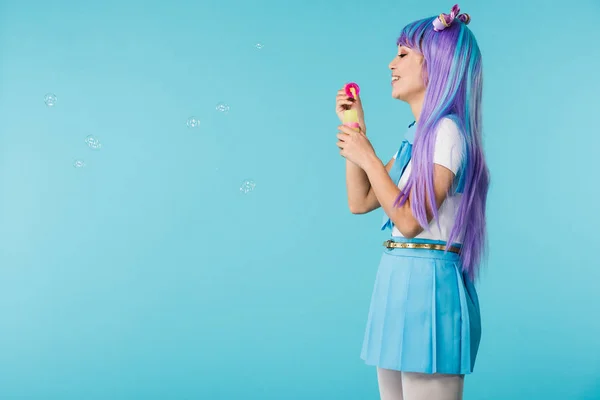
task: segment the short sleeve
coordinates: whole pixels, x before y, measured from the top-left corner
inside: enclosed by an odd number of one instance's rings
[[[462,164],[464,157],[463,139],[458,127],[452,119],[448,118],[444,118],[439,122],[436,138],[433,163],[441,165],[449,169],[456,175]]]

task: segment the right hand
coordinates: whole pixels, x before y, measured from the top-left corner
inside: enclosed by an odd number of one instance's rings
[[[345,110],[355,109],[357,112],[359,120],[359,124],[362,132],[366,134],[366,127],[364,119],[364,112],[359,93],[356,99],[352,99],[348,97],[345,91],[344,87],[337,92],[336,101],[336,113],[342,124],[343,122],[343,115]]]

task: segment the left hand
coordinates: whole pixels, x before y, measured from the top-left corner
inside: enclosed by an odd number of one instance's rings
[[[339,131],[337,135],[338,140],[337,145],[340,149],[340,153],[343,157],[357,165],[364,170],[366,165],[375,156],[375,152],[370,142],[364,133],[360,129],[347,127],[349,126],[341,125],[337,127]]]

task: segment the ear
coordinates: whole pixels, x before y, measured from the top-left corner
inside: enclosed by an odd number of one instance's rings
[[[422,64],[422,68],[421,72],[424,86],[427,87],[428,85],[429,80],[428,71],[428,67],[425,59],[423,57]]]

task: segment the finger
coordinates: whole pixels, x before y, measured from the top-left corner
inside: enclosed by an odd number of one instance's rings
[[[338,130],[348,134],[355,134],[359,133],[365,136],[362,130],[362,128],[358,127],[349,127],[345,125],[342,125],[338,127]]]
[[[355,99],[351,97],[350,97],[345,93],[341,93],[343,94],[338,94],[336,97],[337,100],[347,100],[354,101]]]
[[[338,107],[350,108],[355,104],[353,101],[349,100],[345,100],[341,99],[343,100],[336,100],[336,107],[340,108]]]
[[[351,105],[355,103],[355,101],[351,99],[346,96],[342,96],[344,97],[340,97],[336,98],[336,103],[343,103]]]
[[[356,98],[350,98],[347,94],[345,90],[345,87],[337,92],[337,96],[338,98],[343,97],[350,99],[353,101],[360,101],[360,94],[358,93],[356,94]]]
[[[336,108],[350,109],[353,105],[353,103],[349,101],[339,101],[337,102],[336,103]]]
[[[336,137],[341,141],[345,141],[349,139],[349,135],[345,133],[341,132],[336,135]]]
[[[336,94],[336,98],[351,98],[345,91],[341,91]]]
[[[345,125],[341,125],[337,127],[339,131],[348,135],[356,134],[359,130],[361,128],[355,128],[349,127]]]
[[[340,147],[338,148],[343,149],[345,146],[345,142],[341,141],[339,141],[336,143],[337,147]]]

